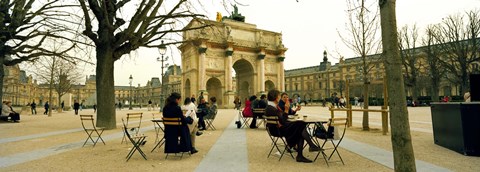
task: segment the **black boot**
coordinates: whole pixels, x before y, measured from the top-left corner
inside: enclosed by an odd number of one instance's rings
[[[311,163],[314,161],[308,159],[301,155],[299,155],[296,157],[296,161],[298,162]]]
[[[193,147],[190,153],[193,154],[198,153],[198,150],[195,149],[195,147]]]

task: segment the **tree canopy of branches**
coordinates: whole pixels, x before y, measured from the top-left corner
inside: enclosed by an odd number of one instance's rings
[[[57,9],[65,6],[60,4],[61,0],[0,0],[0,65],[0,80],[0,88],[3,88],[4,65],[9,66],[15,65],[27,61],[34,61],[43,56],[50,56],[67,57],[66,52],[70,51],[74,46],[74,45],[58,50],[53,50],[46,48],[46,40],[51,38],[56,39],[64,39],[64,37],[58,35],[58,33],[65,31],[61,18],[67,14]],[[2,99],[3,93],[2,91],[0,94],[0,99]]]
[[[412,95],[413,101],[417,101],[419,94],[419,90],[420,90],[417,86],[418,78],[420,74],[420,69],[422,65],[418,57],[419,52],[417,48],[418,36],[418,30],[415,24],[410,29],[407,25],[401,28],[398,33],[400,53],[402,59],[404,72],[405,85],[409,88]]]
[[[430,90],[431,100],[435,102],[439,101],[439,94],[441,78],[445,75],[446,70],[442,70],[442,64],[439,59],[440,58],[441,50],[435,38],[435,35],[438,35],[438,26],[431,25],[426,28],[426,34],[422,40],[422,45],[424,46],[423,51],[426,55],[426,62],[427,60],[426,66],[428,74],[430,81]]]
[[[72,84],[77,83],[81,78],[82,74],[77,67],[75,63],[72,63],[61,58],[53,56],[54,57],[42,57],[38,60],[34,62],[30,68],[30,72],[34,74],[38,81],[49,86],[49,95],[48,100],[51,106],[53,106],[53,92],[55,91],[57,94],[57,103],[61,103],[61,97],[70,91],[72,87]],[[51,111],[49,111],[49,116],[51,116]],[[56,104],[57,107],[60,104]]]
[[[371,65],[380,59],[372,56],[367,58],[367,55],[379,53],[380,47],[380,41],[378,33],[379,29],[379,18],[378,9],[373,3],[370,5],[366,4],[366,0],[362,0],[358,1],[354,0],[347,0],[348,8],[347,15],[348,13],[347,33],[349,34],[343,35],[339,34],[343,42],[361,58],[360,72],[363,82],[364,109],[368,109],[369,101],[368,103],[368,98],[370,79],[369,74],[375,65]],[[362,122],[363,130],[369,130],[368,112],[366,110],[363,114],[363,120]]]
[[[443,67],[448,73],[446,76],[448,80],[455,84],[460,86],[460,94],[462,94],[469,89],[469,74],[474,72],[473,64],[480,62],[480,11],[470,11],[463,14],[451,15],[445,18],[442,23],[438,25],[438,32],[435,32],[435,39],[442,51],[441,56],[439,59]]]
[[[411,136],[408,117],[408,112],[406,106],[404,87],[402,72],[402,61],[399,50],[397,30],[396,19],[395,0],[379,0],[379,4],[381,20],[382,41],[383,49],[384,63],[386,70],[390,116],[391,133],[391,137],[394,160],[394,167],[395,171],[404,171],[415,172],[416,168]]]
[[[84,29],[83,34],[91,40],[95,46],[97,63],[96,70],[97,103],[98,107],[97,125],[108,129],[112,129],[116,127],[115,113],[114,104],[115,100],[114,93],[114,62],[118,60],[123,56],[141,47],[155,48],[162,46],[160,40],[165,39],[166,34],[173,34],[182,32],[185,30],[179,27],[181,22],[190,19],[203,16],[192,11],[191,2],[185,0],[171,1],[155,0],[145,0],[132,2],[129,0],[78,0],[84,15],[83,19]],[[169,40],[165,45],[179,43],[179,41]],[[124,17],[119,15],[125,14]]]

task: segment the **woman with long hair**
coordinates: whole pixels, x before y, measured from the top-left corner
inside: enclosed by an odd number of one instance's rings
[[[190,135],[186,120],[179,105],[180,99],[181,97],[179,93],[174,92],[166,99],[166,104],[163,108],[163,117],[168,118],[181,118],[182,123],[178,126],[174,125],[165,125],[165,153],[191,152],[192,154],[197,153],[193,150]],[[178,142],[178,137],[180,137],[180,142]]]

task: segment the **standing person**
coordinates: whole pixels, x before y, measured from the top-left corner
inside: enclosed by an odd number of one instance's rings
[[[237,96],[236,96],[233,103],[234,103],[235,107],[236,110],[240,110],[241,104],[240,98]]]
[[[358,106],[361,108],[363,108],[364,98],[363,94],[359,99],[358,102]]]
[[[148,102],[148,110],[149,112],[152,108],[152,101],[150,99]]]
[[[78,115],[78,111],[80,107],[80,105],[77,100],[74,100],[74,108],[73,106],[75,114],[76,115]]]
[[[191,102],[191,98],[187,97],[186,99],[185,97],[184,103],[181,107],[182,111],[184,112],[184,116],[186,117],[190,117],[193,119],[194,119],[192,124],[187,124],[189,130],[191,142],[192,144],[192,151],[193,153],[197,153],[199,151],[195,148],[195,144],[196,136],[199,136],[204,133],[202,133],[198,131],[198,126],[197,128],[198,122],[196,119],[196,105]]]
[[[340,106],[341,108],[345,108],[346,106],[345,99],[342,95],[342,97],[340,97]]]
[[[47,100],[46,103],[44,105],[45,112],[42,114],[46,115],[47,115],[47,114],[49,110],[49,104]]]
[[[94,113],[96,113],[96,104],[94,104],[93,107]]]
[[[61,108],[63,112],[64,109],[64,101],[61,102]]]
[[[36,115],[37,113],[36,109],[36,105],[35,101],[31,101],[33,102],[30,104],[32,115]]]
[[[199,98],[198,96],[198,100],[204,99],[203,92],[201,92]]]
[[[167,98],[165,106],[163,108],[163,116],[167,118],[181,118],[182,123],[178,126],[174,125],[169,125],[165,126],[164,132],[165,142],[165,146],[164,153],[168,153],[191,152],[192,155],[197,152],[193,151],[189,130],[187,125],[186,120],[179,105],[181,97],[179,93],[174,92]],[[177,140],[180,136],[180,142]]]

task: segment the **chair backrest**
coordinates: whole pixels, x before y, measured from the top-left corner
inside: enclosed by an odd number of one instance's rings
[[[131,142],[133,145],[134,141],[133,139],[129,133],[127,126],[127,125],[122,117],[123,129],[124,127],[124,132]]]
[[[162,120],[163,118],[163,123],[165,126],[170,125],[179,126],[177,125],[182,125],[181,118],[164,117],[163,117]]]
[[[334,140],[343,139],[343,138],[345,134],[346,129],[348,125],[348,119],[346,118],[332,118],[328,120],[330,121],[329,126],[335,126],[333,127],[337,128],[336,131],[338,131],[338,127],[343,127],[343,131],[341,135],[342,136],[338,136],[338,133],[334,133]]]
[[[256,114],[257,116],[261,116],[265,115],[265,108],[254,108],[253,110],[253,114]]]
[[[279,119],[278,116],[265,116],[267,127],[266,126],[267,131],[271,136],[278,137],[282,137],[281,133],[280,135],[280,130],[278,128],[279,123]]]
[[[152,113],[152,118],[153,120],[158,119],[159,119],[163,116],[162,115],[161,113]]]
[[[82,123],[82,127],[85,129],[96,129],[94,124],[94,120],[93,115],[80,115],[80,118]],[[91,128],[89,124],[89,126],[86,126],[85,122],[86,124],[89,120],[91,124]]]
[[[138,126],[132,127],[135,128],[140,128],[142,119],[143,113],[127,113],[127,119],[126,126],[128,129],[129,123],[129,121],[138,119],[139,121]]]

